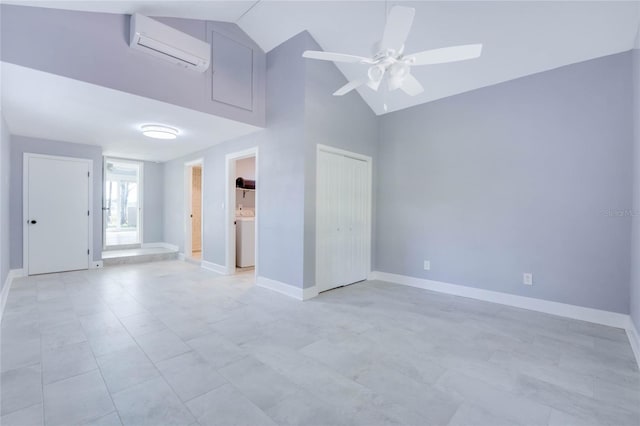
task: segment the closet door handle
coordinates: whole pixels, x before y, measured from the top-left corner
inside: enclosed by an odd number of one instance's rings
[[[30,220],[30,224],[37,224],[37,221],[35,220]]]

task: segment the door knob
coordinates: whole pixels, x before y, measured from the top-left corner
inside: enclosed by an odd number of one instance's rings
[[[35,224],[38,222],[35,220],[31,220],[30,222],[31,224]]]

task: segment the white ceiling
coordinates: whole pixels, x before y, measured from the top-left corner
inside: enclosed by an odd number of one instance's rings
[[[578,2],[470,1],[464,2],[452,1],[424,2],[392,2],[416,8],[414,24],[406,43],[405,52],[411,53],[433,48],[462,44],[483,43],[483,55],[480,59],[456,63],[412,68],[412,72],[426,89],[422,94],[412,98],[399,91],[390,93],[374,92],[366,87],[359,88],[360,94],[376,113],[382,114],[385,99],[390,112],[426,102],[562,66],[632,49],[640,18],[640,2],[602,2],[586,1]],[[385,2],[275,2],[265,1],[258,4],[240,20],[239,25],[267,51],[303,29],[307,29],[324,50],[367,56],[371,53],[371,46],[381,38],[385,20]],[[350,79],[366,77],[366,66],[355,64],[340,64],[339,69]]]
[[[167,161],[211,146],[215,144],[257,131],[261,128],[139,96],[3,62],[1,66],[2,98],[2,112],[11,133],[25,136],[102,146],[105,155],[152,161]],[[180,129],[180,134],[176,140],[158,140],[143,136],[139,129],[141,124],[161,123]]]
[[[404,51],[409,53],[439,47],[480,42],[484,44],[483,56],[476,60],[457,63],[413,68],[412,72],[425,87],[425,93],[412,98],[399,91],[390,93],[374,92],[365,87],[359,89],[361,95],[377,114],[382,114],[385,101],[392,111],[566,65],[629,50],[633,47],[640,20],[640,0],[618,1],[448,1],[388,1],[387,7],[400,4],[416,8],[416,17]],[[82,10],[122,13],[138,12],[158,16],[174,16],[235,22],[267,52],[304,29],[308,30],[324,50],[363,55],[368,55],[374,42],[380,40],[385,21],[385,1],[189,1],[7,1],[13,3]],[[338,66],[349,80],[365,76],[366,66],[347,64]]]
[[[151,16],[174,17],[234,22],[256,3],[256,0],[234,0],[230,1],[202,0],[157,0],[153,1],[125,0],[28,0],[0,0],[1,3],[73,10],[125,14],[139,13]]]

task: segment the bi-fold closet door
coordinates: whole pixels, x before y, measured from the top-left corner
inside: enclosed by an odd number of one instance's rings
[[[324,150],[318,150],[316,234],[316,285],[319,292],[367,279],[370,261],[371,174],[370,169],[370,161],[366,157],[352,156],[347,153]]]

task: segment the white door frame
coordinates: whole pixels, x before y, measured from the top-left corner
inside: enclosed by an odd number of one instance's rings
[[[192,169],[195,165],[201,167],[201,224],[200,228],[201,240],[201,254],[200,261],[204,261],[204,237],[203,233],[204,213],[205,170],[204,163],[204,158],[198,158],[198,159],[190,161],[184,163],[184,180],[185,184],[184,215],[184,255],[187,259],[192,258],[192,222],[191,218],[192,198]]]
[[[29,229],[28,225],[29,217],[29,187],[28,183],[29,177],[29,159],[34,158],[38,158],[86,163],[89,171],[88,182],[88,204],[87,208],[89,212],[88,227],[88,241],[87,270],[93,257],[93,223],[94,219],[93,204],[93,181],[94,177],[93,160],[91,159],[69,157],[30,153],[25,152],[23,155],[23,251],[23,263],[22,267],[25,275],[29,275],[29,258],[28,253]]]
[[[345,156],[366,162],[367,166],[367,180],[368,186],[367,209],[368,213],[366,217],[367,222],[365,240],[366,249],[369,254],[366,265],[367,272],[371,273],[372,241],[372,203],[373,193],[372,170],[372,157],[333,147],[321,144],[318,144],[316,154],[316,217],[315,230],[316,234],[315,257],[315,265],[314,278],[317,286],[318,280],[319,240],[317,237],[319,234],[318,216],[319,202],[319,191],[317,191],[319,184],[319,152],[325,152]]]
[[[138,246],[138,244],[141,248],[144,243],[144,220],[143,216],[144,212],[144,161],[125,159],[114,157],[105,157],[103,160],[103,181],[102,185],[103,197],[102,207],[105,208],[106,194],[106,189],[104,186],[106,182],[107,173],[106,168],[107,161],[111,160],[115,162],[124,163],[135,164],[139,166],[138,187],[138,223],[139,243],[135,243],[134,246]],[[107,247],[114,248],[122,247],[123,248],[128,245],[119,245],[107,246],[106,239],[106,224],[104,218],[104,209],[103,212],[103,249],[107,249]]]
[[[256,278],[258,275],[258,254],[259,228],[258,224],[259,218],[258,208],[259,204],[259,196],[260,192],[258,187],[260,182],[259,175],[258,146],[248,149],[232,153],[226,155],[225,160],[225,171],[226,179],[225,192],[226,196],[225,211],[226,224],[225,229],[225,239],[226,243],[225,264],[226,274],[231,275],[235,274],[236,268],[236,243],[235,224],[236,188],[235,184],[236,178],[236,161],[241,159],[255,157],[255,178],[256,182],[255,201],[255,266],[254,270]]]

